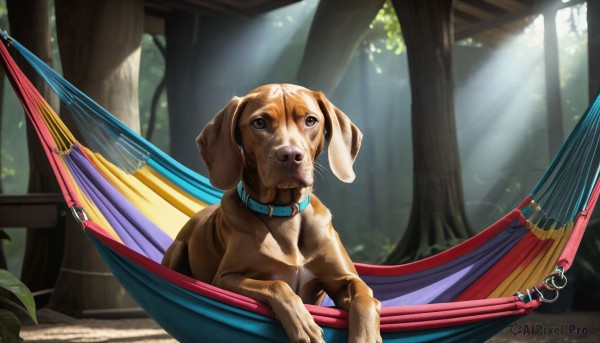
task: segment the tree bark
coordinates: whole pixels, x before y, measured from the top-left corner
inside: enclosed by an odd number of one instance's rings
[[[55,0],[58,42],[60,50],[64,77],[113,114],[133,130],[140,133],[138,96],[139,68],[144,11],[142,0],[121,1],[117,0],[101,1]],[[130,298],[112,275],[89,239],[76,224],[66,226],[65,254],[60,275],[53,293],[50,306],[55,309],[75,316],[94,316],[115,309],[121,309],[119,313],[126,314],[126,309],[138,307],[134,301]],[[72,130],[76,131],[70,121],[66,120]],[[66,114],[62,117],[66,119],[70,116]]]
[[[56,10],[58,43],[60,49],[64,76],[86,94],[100,104],[135,132],[140,133],[138,88],[141,47],[141,39],[143,32],[143,0],[120,1],[116,0],[100,1],[57,0],[55,6]]]
[[[399,19],[407,49],[412,98],[412,129],[413,135],[414,171],[413,182],[414,186],[412,211],[405,234],[385,262],[391,264],[421,259],[443,250],[469,237],[471,233],[465,214],[455,122],[453,94],[453,76],[452,53],[453,36],[452,15],[452,0],[392,0]]]
[[[257,65],[254,52],[247,51],[257,45],[251,43],[251,39],[262,39],[257,33],[254,19],[226,16],[206,16],[191,12],[174,11],[165,18],[166,52],[166,78],[169,113],[170,155],[178,161],[204,175],[208,175],[198,152],[195,140],[201,130],[226,103],[235,95],[240,95],[259,85],[248,81],[246,77]]]
[[[249,19],[235,17],[205,16],[190,12],[174,11],[165,19],[165,32],[168,43],[166,49],[166,71],[167,93],[170,118],[170,131],[171,147],[178,147],[170,151],[171,156],[185,165],[206,175],[206,171],[198,153],[194,141],[201,129],[233,95],[239,95],[248,91],[247,87],[259,85],[235,79],[244,79],[257,64],[255,60],[257,53],[243,53],[250,43],[248,39],[259,34],[261,24]],[[327,0],[320,3],[311,27],[310,35],[296,82],[317,90],[331,91],[337,84],[361,39],[384,0],[367,1],[361,0]],[[228,68],[221,68],[224,63]]]
[[[7,263],[6,258],[3,247],[3,240],[10,240],[10,236],[0,228],[0,268],[7,269]],[[3,109],[4,97],[4,82],[0,82],[0,123],[2,123],[4,113]],[[4,15],[0,17],[0,26],[7,27],[7,17]],[[0,79],[4,81],[5,74],[4,69],[0,67]],[[0,132],[0,153],[2,150],[2,144],[1,129]],[[0,177],[0,195],[3,191],[2,181]],[[0,158],[0,170],[2,170],[2,162]]]
[[[178,148],[170,151],[171,156],[178,161],[204,175],[208,175],[201,161],[196,145],[194,141],[201,129],[217,111],[218,107],[213,111],[206,102],[210,102],[217,98],[221,99],[223,104],[229,100],[222,95],[231,96],[228,92],[219,96],[217,89],[221,86],[217,84],[211,85],[215,89],[210,89],[199,68],[199,62],[202,51],[201,25],[201,20],[198,14],[176,11],[165,18],[166,54],[166,85],[169,114],[170,146]],[[206,50],[205,54],[214,49],[205,45]],[[212,30],[211,32],[220,32],[220,30]]]
[[[311,89],[329,94],[333,91],[341,79],[356,49],[362,41],[363,36],[379,10],[386,0],[329,0],[320,1],[312,23],[302,61],[296,79],[299,84]]]
[[[548,8],[543,11],[544,23],[544,54],[546,101],[546,108],[548,120],[548,138],[549,156],[552,158],[560,149],[564,140],[562,113],[559,64],[558,40],[556,28],[556,9],[552,8]]]
[[[53,288],[59,271],[62,257],[64,240],[64,227],[57,227],[49,230],[27,230],[25,252],[21,276],[22,281],[34,292]],[[7,6],[11,35],[49,65],[53,64],[52,58],[49,2],[48,0],[7,0]],[[29,121],[26,121],[30,171],[28,193],[56,193],[60,191],[53,172],[43,150],[38,137]],[[17,56],[17,62],[24,71],[28,78],[36,87],[40,93],[54,109],[58,109],[58,100],[47,84],[23,61]],[[48,296],[36,297],[36,304],[43,307],[48,301]]]

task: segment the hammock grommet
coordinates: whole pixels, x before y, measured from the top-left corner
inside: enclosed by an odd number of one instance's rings
[[[11,38],[6,30],[0,30],[0,36],[7,42],[6,45],[8,47],[10,47],[12,44],[12,38]]]
[[[73,215],[79,224],[82,225],[82,222],[85,221],[89,220],[89,219],[84,209],[78,206],[72,206],[71,209]]]
[[[517,292],[513,295],[517,297],[518,297],[521,302],[526,303],[527,303],[533,300],[533,297],[532,297],[529,289],[527,289],[527,295],[521,294],[523,293]]]

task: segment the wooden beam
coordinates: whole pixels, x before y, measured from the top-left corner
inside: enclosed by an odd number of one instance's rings
[[[459,18],[472,24],[476,23],[480,21],[480,18],[477,17],[471,14],[465,12],[459,8],[454,7],[453,12],[453,17],[455,18]]]
[[[489,20],[494,18],[495,16],[494,14],[486,11],[482,8],[480,6],[471,4],[465,1],[459,1],[454,3],[454,10],[459,10],[465,13],[467,13],[475,17],[479,20]]]
[[[493,4],[494,5],[502,8],[509,12],[520,11],[522,11],[528,8],[528,5],[527,5],[521,1],[515,0],[504,0],[500,1],[496,0],[484,0],[484,2]]]
[[[479,9],[496,16],[504,15],[510,12],[498,5],[498,1],[492,2],[487,2],[479,0],[460,0],[454,4],[463,3],[468,4],[471,6],[478,7]]]
[[[282,7],[296,2],[300,0],[257,0],[253,1],[207,0],[145,0],[146,7],[157,9],[167,13],[177,10],[199,14],[205,14],[210,15],[223,14],[241,17],[253,17],[277,8]]]
[[[0,195],[0,228],[7,228],[5,227],[18,228],[51,229],[56,227],[61,219],[66,214],[66,204],[61,194],[41,194],[11,195]]]
[[[463,28],[457,28],[455,31],[455,40],[459,40],[467,38],[478,34],[484,31],[516,21],[521,20],[529,16],[534,15],[534,13],[530,8],[525,10],[516,12],[512,12],[502,16],[499,16],[490,20],[480,21],[471,25],[471,26]]]
[[[508,24],[515,21],[524,19],[530,16],[540,14],[542,10],[541,6],[535,6],[526,7],[521,3],[517,1],[511,1],[515,8],[522,8],[512,12],[508,12],[504,15],[498,16],[489,20],[484,20],[474,23],[467,27],[455,28],[455,40],[461,40],[478,34],[489,29]],[[557,0],[553,0],[547,3],[552,5],[553,9],[558,10],[576,5],[584,2],[587,0],[573,0],[566,3]],[[500,6],[501,2],[497,2],[496,5]],[[520,5],[516,5],[518,2]]]

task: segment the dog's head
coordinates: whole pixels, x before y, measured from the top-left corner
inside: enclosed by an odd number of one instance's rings
[[[311,187],[314,181],[314,163],[324,147],[325,141],[329,141],[328,154],[330,167],[335,176],[343,182],[352,182],[355,177],[352,166],[359,150],[362,134],[346,115],[337,108],[320,92],[314,92],[302,87],[288,84],[263,85],[242,98],[234,97],[207,125],[198,136],[197,141],[203,160],[207,167],[211,183],[216,187],[222,189],[233,189],[243,176],[257,177],[264,187],[272,187],[282,189]]]

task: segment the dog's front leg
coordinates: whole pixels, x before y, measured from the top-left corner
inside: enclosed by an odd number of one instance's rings
[[[322,329],[315,323],[313,318],[304,305],[299,296],[294,293],[287,283],[279,280],[257,280],[246,277],[242,275],[229,274],[215,280],[215,286],[240,294],[270,305],[277,318],[281,323],[288,336],[292,342],[313,343],[319,342],[324,342]]]
[[[336,305],[349,311],[349,343],[367,343],[382,342],[380,331],[380,315],[381,305],[379,301],[373,297],[372,291],[360,278],[352,278],[337,292],[332,297]]]

